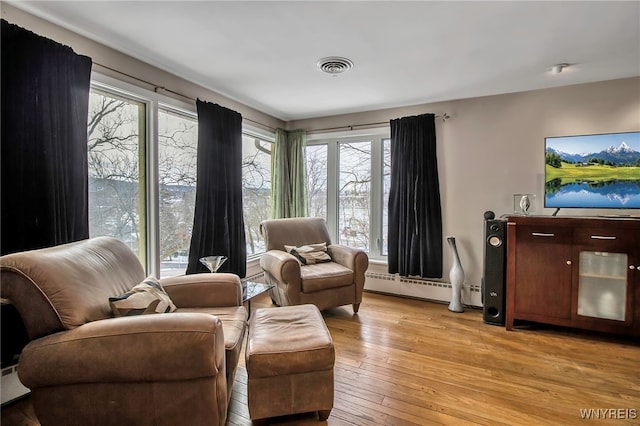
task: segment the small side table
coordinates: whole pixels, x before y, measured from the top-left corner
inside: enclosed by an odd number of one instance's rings
[[[247,281],[242,283],[243,289],[243,295],[242,302],[247,302],[248,314],[249,319],[251,315],[251,300],[257,296],[266,292],[275,287],[273,284],[266,284],[257,282]]]

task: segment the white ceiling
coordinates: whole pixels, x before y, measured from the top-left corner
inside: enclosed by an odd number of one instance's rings
[[[9,1],[12,5],[286,121],[307,118],[505,93],[636,76],[640,76],[640,1],[501,2],[371,1],[194,1]],[[324,75],[316,66],[317,60],[327,56],[342,56],[351,59],[355,65],[351,71],[337,76]],[[558,63],[570,63],[570,67],[560,74],[551,74],[550,67]]]

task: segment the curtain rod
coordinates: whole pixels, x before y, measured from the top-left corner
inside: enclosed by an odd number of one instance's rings
[[[341,126],[326,128],[316,129],[308,131],[307,133],[318,133],[334,131],[342,130],[346,130],[350,131],[361,128],[375,127],[385,125],[389,126],[389,120],[384,122],[379,122],[359,124]],[[435,115],[435,119],[440,119],[444,122],[452,117],[446,112],[440,115]]]
[[[163,86],[160,86],[148,81],[124,72],[105,65],[101,64],[97,62],[93,62],[93,64],[109,70],[119,74],[138,81],[153,87],[153,91],[158,94],[158,90],[160,90],[179,96],[193,102],[196,102],[196,99],[187,95],[174,91]],[[268,129],[275,132],[276,129],[271,126],[259,122],[243,116],[243,120],[245,120]]]
[[[173,94],[194,102],[197,101],[193,97],[174,91],[163,86],[160,86],[148,81],[97,62],[93,62],[93,64],[138,81],[153,87],[153,90],[156,94],[160,90]],[[351,131],[358,128],[371,127],[375,126],[388,125],[388,121],[382,122],[348,125],[328,128],[316,129],[308,131],[306,133],[319,133],[340,130],[347,130]],[[244,117],[242,119],[250,122],[268,129],[274,132],[277,130],[273,127],[251,119]],[[451,117],[446,113],[440,115],[436,115],[435,118],[440,119],[444,122]]]

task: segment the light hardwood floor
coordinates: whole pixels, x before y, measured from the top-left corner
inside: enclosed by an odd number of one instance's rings
[[[640,342],[633,338],[623,338],[538,325],[507,332],[504,327],[483,324],[481,311],[469,309],[460,314],[449,312],[446,305],[369,293],[365,293],[359,314],[354,316],[350,306],[325,311],[324,316],[333,337],[336,350],[334,408],[326,425],[427,425],[431,424],[474,425],[543,425],[602,424],[604,415],[628,418],[606,421],[605,424],[640,424]],[[246,403],[246,371],[241,358],[228,415],[228,425],[250,425]],[[2,409],[2,426],[37,425],[29,400],[25,399]],[[271,425],[321,425],[314,413],[272,419]],[[581,410],[602,409],[599,420],[581,420]],[[253,302],[253,309],[270,306],[270,298],[263,296]]]

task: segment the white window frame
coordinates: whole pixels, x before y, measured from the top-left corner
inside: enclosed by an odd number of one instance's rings
[[[371,216],[369,222],[369,233],[370,240],[369,257],[373,259],[386,260],[387,255],[382,255],[383,195],[383,141],[390,138],[390,127],[368,129],[357,131],[340,132],[317,134],[308,134],[307,139],[307,145],[327,145],[327,223],[332,241],[339,241],[338,219],[339,143],[371,142],[371,192],[370,196],[371,208]]]
[[[145,231],[146,249],[146,255],[143,264],[146,274],[160,275],[160,246],[159,229],[160,223],[159,202],[159,187],[158,183],[159,173],[158,125],[158,112],[160,108],[173,111],[197,119],[197,111],[195,103],[184,102],[176,99],[144,88],[94,71],[91,75],[91,88],[95,88],[108,93],[112,93],[145,104],[146,112],[145,123],[146,129],[144,142],[146,155],[145,159],[146,187],[146,227]],[[275,133],[243,123],[243,134],[270,142],[275,142]],[[247,258],[247,261],[259,256],[259,253]]]

